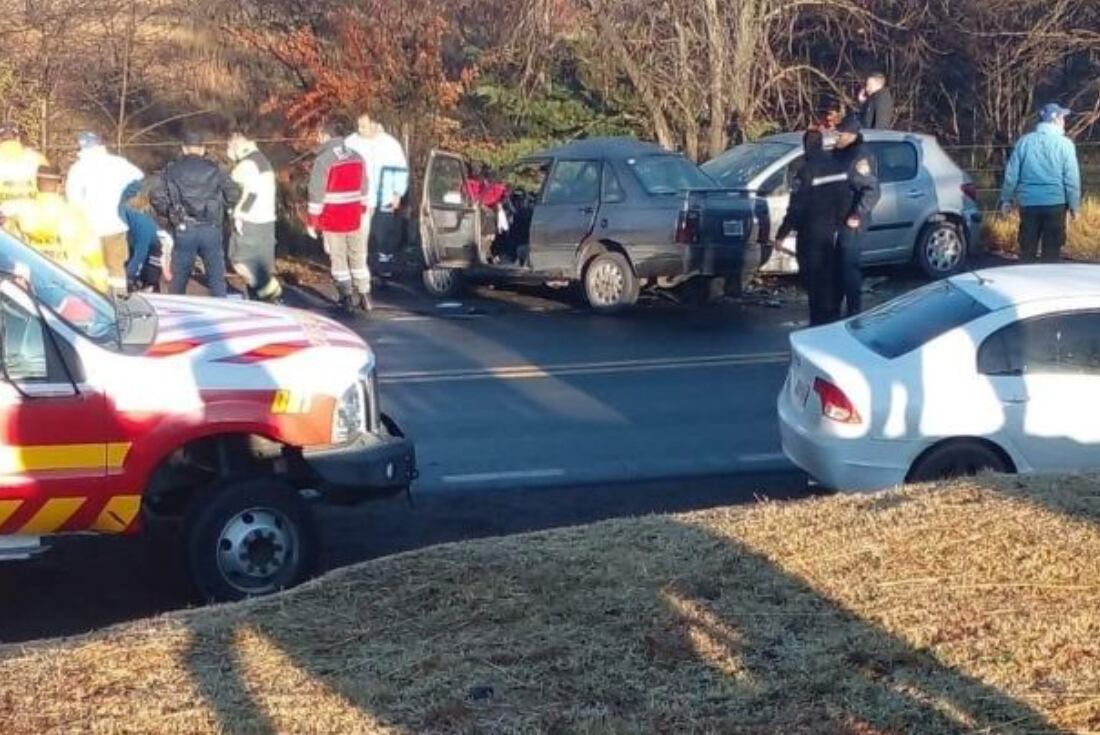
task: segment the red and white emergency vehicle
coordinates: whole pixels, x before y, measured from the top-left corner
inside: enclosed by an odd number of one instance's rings
[[[42,550],[49,536],[74,533],[145,534],[177,551],[203,599],[224,600],[263,594],[295,584],[309,574],[318,549],[309,501],[351,504],[407,490],[416,474],[413,445],[380,410],[373,352],[357,335],[335,322],[308,312],[238,301],[146,295],[113,301],[13,238],[0,233],[0,559],[22,558]]]

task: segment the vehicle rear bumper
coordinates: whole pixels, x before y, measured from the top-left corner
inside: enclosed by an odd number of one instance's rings
[[[796,419],[789,397],[789,391],[785,388],[778,401],[779,419],[782,450],[793,463],[825,487],[844,492],[867,492],[891,488],[904,484],[908,464],[869,455],[882,450],[881,444],[868,439],[855,440],[824,436],[809,430]],[[871,451],[862,451],[860,447],[869,447]]]
[[[969,210],[964,212],[963,219],[965,234],[968,244],[973,247],[981,245],[980,241],[981,237],[983,218],[981,211],[977,210]]]
[[[337,504],[352,504],[397,493],[407,489],[417,476],[415,449],[412,441],[405,437],[393,421],[383,416],[384,430],[379,434],[369,433],[348,444],[335,447],[303,450],[302,456],[318,483],[318,489],[325,501]]]
[[[711,276],[740,277],[745,269],[752,271],[759,267],[759,246],[747,247],[745,245],[724,243],[715,245],[703,244],[691,245],[685,254],[684,273]],[[758,251],[754,262],[749,252]]]

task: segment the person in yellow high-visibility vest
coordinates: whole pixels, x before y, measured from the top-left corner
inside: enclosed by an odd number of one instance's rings
[[[59,168],[47,166],[39,169],[36,176],[38,193],[29,198],[8,201],[0,205],[5,229],[44,255],[104,293],[108,291],[108,273],[101,240],[97,237],[81,211],[62,197],[62,178]]]
[[[8,201],[33,197],[37,190],[36,179],[38,168],[49,164],[43,155],[22,143],[17,126],[3,123],[0,127],[0,203]]]

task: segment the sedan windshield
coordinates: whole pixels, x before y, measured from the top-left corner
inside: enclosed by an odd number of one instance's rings
[[[755,177],[796,147],[792,144],[775,142],[741,144],[706,163],[701,167],[709,176],[725,187],[738,188],[747,186]]]
[[[635,174],[639,182],[648,194],[655,195],[677,194],[687,189],[717,189],[715,181],[710,178],[695,164],[680,155],[650,155],[628,159],[626,163]]]
[[[949,281],[943,281],[930,284],[892,300],[848,322],[846,327],[861,343],[881,356],[890,359],[903,355],[952,330],[989,313],[988,308]]]
[[[0,272],[27,281],[36,299],[77,330],[96,343],[105,346],[117,346],[119,336],[115,308],[111,301],[88,284],[8,234],[0,231]]]

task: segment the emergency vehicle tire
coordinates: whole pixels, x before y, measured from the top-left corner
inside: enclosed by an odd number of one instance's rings
[[[583,283],[586,299],[591,308],[600,313],[616,313],[636,304],[640,291],[640,284],[628,260],[621,253],[610,251],[601,253],[591,259],[584,270]]]
[[[427,268],[422,272],[422,282],[427,293],[433,297],[443,299],[453,298],[457,296],[463,291],[464,285],[461,274],[455,269]]]
[[[210,602],[226,602],[264,595],[292,587],[306,579],[313,570],[318,552],[317,534],[311,512],[292,487],[274,476],[223,482],[194,503],[184,522],[184,539],[188,569],[194,586],[202,600]]]

